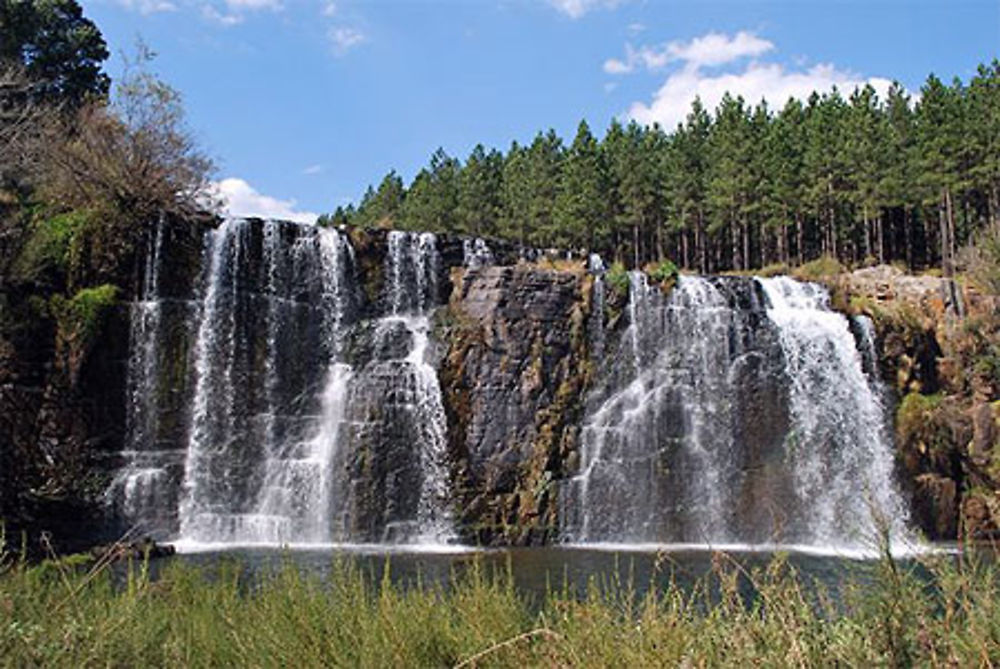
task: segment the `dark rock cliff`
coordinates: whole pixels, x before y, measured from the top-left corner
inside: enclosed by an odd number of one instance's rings
[[[460,530],[467,539],[483,545],[543,543],[554,538],[557,529],[555,481],[562,478],[576,448],[577,424],[593,366],[587,356],[585,323],[589,312],[589,280],[582,271],[562,272],[517,265],[487,267],[473,271],[454,270],[454,288],[447,308],[441,315],[441,337],[448,342],[440,372],[449,426],[449,447],[460,498]]]
[[[320,243],[301,226],[248,221],[233,252],[238,268],[225,277],[231,336],[214,352],[234,373],[226,406],[209,403],[206,421],[220,447],[207,456],[206,477],[227,499],[227,521],[259,511],[267,458],[287,457],[289,472],[306,458],[297,453],[323,408],[319,389],[335,359],[350,365],[354,383],[341,437],[348,447],[335,463],[343,494],[339,521],[355,541],[405,540],[425,495],[418,442],[428,437],[425,416],[419,410],[420,372],[410,357],[418,333],[403,319],[394,320],[399,277],[386,276],[391,251],[388,231],[351,229],[343,234],[351,250],[342,270],[351,288],[339,307],[345,339],[334,344],[326,339],[329,315],[320,304],[331,296],[317,261],[288,256],[280,267],[267,264],[268,244],[286,248]],[[559,497],[566,481],[580,471],[580,426],[589,402],[604,402],[621,384],[614,370],[632,368],[615,357],[622,348],[629,288],[613,290],[595,307],[594,279],[582,261],[527,261],[525,252],[510,244],[490,242],[491,264],[469,263],[469,240],[443,235],[436,237],[426,310],[432,317],[425,359],[435,369],[444,418],[451,517],[458,540],[478,545],[534,545],[555,541],[560,530]],[[56,319],[22,317],[27,328],[6,330],[0,350],[0,513],[19,528],[52,530],[66,550],[115,537],[127,528],[127,512],[107,496],[115,471],[154,464],[159,478],[144,518],[167,538],[177,533],[186,453],[192,438],[193,367],[206,286],[206,226],[168,222],[155,229],[120,271],[118,301],[101,321],[98,336],[83,351],[61,336]],[[740,320],[727,346],[742,354],[727,381],[742,390],[731,402],[733,428],[741,435],[730,523],[765,541],[768,527],[755,528],[746,510],[780,506],[781,455],[789,421],[783,360],[753,280],[720,277],[709,282]],[[989,480],[991,447],[997,432],[995,415],[979,407],[966,428],[979,450],[958,462],[930,447],[906,447],[918,438],[902,438],[902,458],[916,501],[917,519],[937,537],[954,536],[961,488],[971,480]],[[888,375],[932,394],[944,377],[933,335],[902,335],[879,320]],[[150,259],[156,259],[156,349],[147,360],[156,373],[140,399],[129,383],[130,345],[150,291]],[[22,286],[20,295],[8,290],[5,304],[27,311],[32,291]],[[693,399],[678,396],[656,420],[668,421]],[[685,462],[665,447],[666,470],[685,476]],[[292,444],[288,453],[263,453],[265,439]],[[145,402],[144,424],[133,425],[136,402]],[[267,378],[271,363],[285,370],[279,382]],[[223,503],[208,495],[204,506],[208,516]],[[665,498],[678,483],[667,476],[660,485]],[[977,512],[966,501],[965,516]]]

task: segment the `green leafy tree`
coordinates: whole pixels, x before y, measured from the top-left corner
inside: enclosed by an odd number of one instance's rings
[[[717,249],[722,268],[744,269],[748,266],[747,224],[745,206],[748,200],[750,187],[750,174],[747,168],[751,151],[751,131],[748,115],[742,99],[725,94],[716,112],[715,123],[709,138],[709,168],[707,184],[707,197],[712,213],[712,220],[708,230],[719,241]]]
[[[972,187],[982,192],[986,201],[986,218],[990,225],[1000,228],[1000,60],[995,59],[988,65],[980,65],[967,90],[969,109],[969,120],[964,133],[966,145],[971,147],[969,174]]]
[[[527,152],[528,185],[528,219],[529,243],[536,246],[548,246],[553,244],[558,235],[555,218],[555,202],[558,192],[563,156],[562,140],[551,128],[546,134],[538,133]]]
[[[777,254],[780,262],[790,264],[792,257],[792,247],[794,242],[796,261],[801,264],[803,259],[804,234],[802,205],[803,191],[803,138],[804,108],[799,100],[791,98],[769,124],[763,146],[763,151],[768,177],[765,187],[768,191],[767,206],[763,213],[766,227],[775,232],[777,243]]]
[[[61,104],[76,109],[92,97],[104,97],[109,93],[110,80],[101,70],[102,64],[109,56],[106,44],[100,32],[93,22],[83,16],[83,11],[76,0],[0,0],[0,63],[23,65],[30,84],[29,96],[35,100]]]
[[[505,238],[517,240],[522,246],[528,243],[531,222],[530,215],[531,179],[528,150],[514,141],[505,158],[502,173],[501,202],[501,215],[498,233]]]
[[[954,263],[955,243],[955,227],[953,195],[960,185],[959,154],[961,143],[962,113],[960,92],[943,84],[936,76],[930,75],[921,89],[921,99],[915,109],[915,129],[917,146],[920,184],[925,204],[937,209],[939,256],[942,268],[946,276],[951,275]]]
[[[861,212],[861,249],[865,258],[876,256],[880,262],[884,262],[885,257],[881,227],[880,205],[884,200],[882,191],[887,153],[888,131],[886,117],[882,114],[876,91],[868,84],[852,93],[845,136],[845,166],[854,209]]]

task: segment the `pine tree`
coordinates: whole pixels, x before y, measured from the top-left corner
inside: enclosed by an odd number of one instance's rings
[[[501,202],[501,215],[498,234],[504,238],[517,240],[522,246],[528,245],[530,220],[530,190],[531,178],[527,148],[520,146],[515,140],[505,158],[502,173]]]
[[[919,174],[918,181],[921,187],[925,205],[937,208],[939,256],[944,276],[950,276],[953,270],[955,238],[953,195],[959,183],[959,157],[961,119],[960,102],[954,90],[946,86],[935,75],[930,75],[921,90],[921,99],[915,110],[915,126],[918,155]]]
[[[471,153],[459,175],[459,186],[457,220],[458,230],[474,236],[491,235],[497,234],[501,209],[503,158],[497,150],[486,151],[482,145],[478,143]]]
[[[749,267],[749,259],[745,257],[744,230],[746,223],[744,208],[748,198],[750,179],[746,168],[750,152],[750,124],[742,98],[725,94],[716,110],[715,121],[709,139],[709,165],[707,185],[707,198],[711,213],[709,232],[718,242],[717,250],[721,267],[727,269],[744,269]]]
[[[605,244],[610,234],[608,198],[609,184],[607,170],[597,142],[585,121],[580,121],[574,141],[566,152],[562,163],[554,214],[555,229],[551,242],[562,248],[596,248]]]
[[[555,202],[559,187],[560,172],[563,156],[562,141],[551,128],[546,134],[539,133],[527,151],[528,237],[528,243],[535,246],[551,246],[557,237],[556,224],[554,214]]]
[[[357,214],[357,224],[363,227],[393,227],[402,207],[406,191],[401,177],[393,170],[384,177],[377,191],[369,187],[365,194]]]
[[[457,228],[458,180],[460,166],[457,160],[448,156],[440,147],[432,156],[429,169],[421,170],[415,178],[403,202],[401,213],[402,223],[405,229],[439,232],[455,232]]]

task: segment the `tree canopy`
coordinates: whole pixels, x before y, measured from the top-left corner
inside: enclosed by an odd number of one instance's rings
[[[100,68],[110,54],[102,35],[94,23],[83,16],[82,9],[76,0],[0,0],[0,64],[23,66],[31,85],[31,97],[49,102],[58,102],[74,108],[78,107],[91,97],[104,97],[109,93],[110,79]]]
[[[837,90],[811,96],[806,102],[792,99],[777,109],[727,94],[713,111],[696,99],[685,122],[671,131],[613,120],[602,139],[594,136],[587,122],[581,122],[572,141],[566,144],[553,130],[538,133],[528,146],[513,142],[506,153],[477,146],[463,164],[439,150],[407,188],[392,171],[391,208],[381,204],[386,182],[376,191],[370,189],[358,211],[341,208],[323,222],[364,225],[374,222],[368,211],[377,206],[379,225],[507,238],[525,245],[595,251],[635,266],[669,258],[683,268],[705,272],[755,269],[773,263],[794,264],[827,255],[852,264],[901,261],[915,268],[939,266],[948,274],[956,261],[956,251],[981,231],[1000,222],[1000,65],[995,59],[967,82],[928,77],[916,98],[894,83],[883,98],[868,84],[848,93]]]

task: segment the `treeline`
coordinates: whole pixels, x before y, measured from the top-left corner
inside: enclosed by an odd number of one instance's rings
[[[990,224],[1000,225],[1000,61],[994,60],[966,83],[956,78],[949,86],[931,74],[915,99],[899,84],[892,85],[883,101],[871,86],[857,89],[846,98],[838,91],[812,95],[806,103],[791,98],[778,112],[727,94],[712,114],[696,99],[686,120],[669,133],[660,127],[613,121],[602,140],[583,121],[569,146],[552,130],[538,134],[528,146],[513,142],[506,153],[477,145],[464,163],[439,149],[407,188],[395,170],[386,175],[377,188],[369,187],[358,207],[342,207],[320,219],[320,224],[393,227],[506,238],[529,246],[593,250],[632,266],[669,258],[684,268],[704,273],[758,268],[775,263],[798,264],[826,255],[850,263],[903,261],[912,269],[939,265],[947,274],[953,270],[957,250]]]

